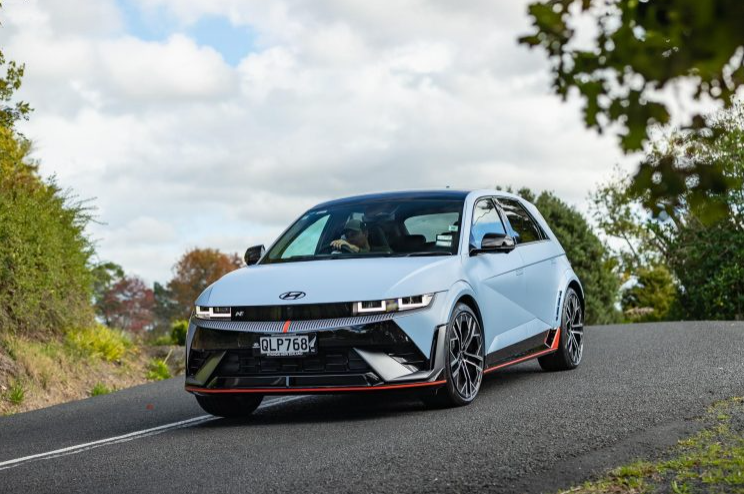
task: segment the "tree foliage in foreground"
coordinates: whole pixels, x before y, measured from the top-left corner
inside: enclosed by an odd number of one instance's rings
[[[621,147],[626,151],[640,150],[649,139],[649,129],[670,121],[670,107],[659,95],[660,91],[682,83],[694,87],[693,101],[709,98],[723,102],[728,108],[734,103],[736,91],[744,82],[744,2],[737,0],[540,0],[529,5],[534,31],[519,41],[531,47],[542,47],[550,58],[554,90],[565,99],[572,93],[577,93],[584,103],[583,112],[586,126],[600,131],[618,129]],[[730,181],[715,156],[699,156],[684,163],[672,160],[646,161],[634,179],[635,187],[649,191],[652,209],[659,198],[670,203],[691,192],[700,200],[738,186]],[[596,29],[596,35],[587,47],[578,38],[576,22],[587,16]],[[707,128],[706,120],[698,115],[693,120],[693,128]],[[711,223],[707,215],[700,219]]]

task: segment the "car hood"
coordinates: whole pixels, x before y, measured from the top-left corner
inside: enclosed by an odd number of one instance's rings
[[[208,288],[197,300],[197,305],[219,306],[307,304],[375,300],[431,293],[446,290],[459,278],[459,256],[441,257],[380,258],[368,259],[343,259],[258,265],[242,268],[226,275]],[[295,301],[280,300],[279,295],[291,291],[303,291],[307,296]]]

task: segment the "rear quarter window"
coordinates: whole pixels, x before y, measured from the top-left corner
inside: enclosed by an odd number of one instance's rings
[[[518,200],[505,198],[498,198],[498,201],[502,208],[516,236],[515,241],[519,244],[523,244],[547,239],[548,237],[536,221]]]

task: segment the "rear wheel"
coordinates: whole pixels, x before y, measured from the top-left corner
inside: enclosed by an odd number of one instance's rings
[[[584,319],[581,301],[574,289],[569,288],[566,293],[563,307],[560,334],[559,348],[556,352],[538,359],[543,370],[550,371],[570,370],[578,366],[583,356],[584,336]]]
[[[228,418],[245,417],[250,415],[258,408],[262,401],[264,395],[256,394],[247,394],[243,395],[196,395],[196,400],[204,411],[212,415]]]
[[[422,395],[423,400],[429,407],[446,407],[467,405],[474,400],[478,392],[482,381],[484,366],[484,359],[483,332],[477,317],[471,308],[464,304],[458,304],[454,310],[447,328],[445,340],[445,368],[446,384],[434,392]]]

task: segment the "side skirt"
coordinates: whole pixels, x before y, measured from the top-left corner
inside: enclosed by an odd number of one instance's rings
[[[512,365],[519,363],[552,353],[558,350],[560,341],[560,328],[554,328],[534,336],[523,341],[507,347],[487,355],[486,359],[487,367],[484,374]]]

